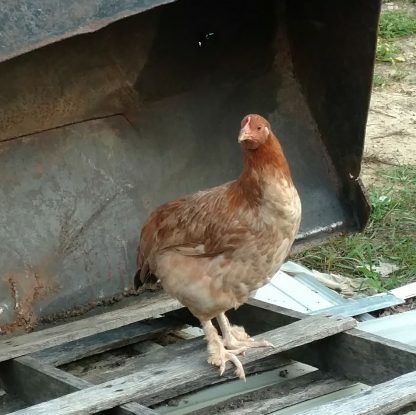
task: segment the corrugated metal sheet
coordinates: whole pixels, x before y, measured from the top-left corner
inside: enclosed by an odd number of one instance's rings
[[[281,268],[267,285],[259,289],[255,294],[255,298],[269,303],[301,312],[311,314],[325,313],[332,314],[337,314],[345,316],[360,316],[356,318],[361,321],[373,319],[369,312],[404,303],[403,299],[397,297],[391,293],[378,294],[373,296],[354,299],[344,297],[335,291],[327,287],[317,280],[312,272],[301,265],[288,261]]]
[[[403,300],[396,297],[392,294],[388,293],[383,293],[372,296],[361,298],[347,303],[334,306],[326,309],[322,309],[311,313],[310,314],[326,313],[339,315],[342,316],[354,316],[390,307],[401,304],[403,304]]]
[[[216,404],[230,398],[253,391],[257,390],[266,386],[276,385],[317,370],[309,365],[297,362],[292,363],[273,370],[256,375],[248,376],[246,382],[242,382],[238,379],[228,382],[224,384],[214,385],[191,394],[177,401],[177,406],[173,407],[168,405],[158,407],[157,412],[161,414],[178,415],[184,415]],[[280,371],[287,371],[287,376],[283,377],[279,376]]]
[[[403,286],[397,288],[390,291],[392,293],[397,297],[404,299],[407,299],[416,296],[416,282],[412,282],[414,283],[407,284]]]
[[[317,398],[311,399],[295,405],[270,413],[270,415],[295,415],[302,411],[309,410],[324,404],[332,402],[335,400],[347,397],[352,395],[366,390],[370,388],[369,386],[359,383],[338,391],[321,396]],[[321,414],[324,415],[331,415],[329,414]]]
[[[255,295],[255,298],[269,303],[277,305],[297,311],[307,313],[336,305],[338,303],[328,298],[317,290],[314,290],[282,271],[279,271],[268,284],[258,290]]]
[[[367,332],[375,334],[386,338],[404,343],[409,345],[416,346],[416,310],[412,310],[405,312],[391,315],[360,323],[358,328]]]

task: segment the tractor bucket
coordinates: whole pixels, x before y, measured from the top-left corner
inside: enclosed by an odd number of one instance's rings
[[[75,0],[66,2],[51,0],[3,0],[0,5],[0,294],[0,333],[13,332],[17,327],[29,328],[41,318],[53,319],[76,310],[80,312],[132,290],[140,227],[152,209],[167,200],[237,178],[242,166],[237,137],[241,118],[248,113],[259,113],[268,119],[284,147],[302,200],[303,218],[295,249],[300,249],[341,233],[358,231],[365,226],[370,209],[359,179],[373,71],[380,0],[203,0],[155,1],[139,0]]]

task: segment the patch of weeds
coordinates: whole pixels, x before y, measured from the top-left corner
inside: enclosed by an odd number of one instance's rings
[[[391,63],[404,61],[401,50],[398,46],[393,44],[392,40],[402,37],[409,36],[416,34],[416,19],[406,13],[398,11],[389,11],[381,14],[379,24],[379,38],[377,43],[376,60],[380,62],[389,62]]]
[[[369,189],[372,211],[368,225],[362,233],[344,236],[298,255],[295,259],[310,268],[329,273],[336,273],[350,277],[364,277],[375,290],[380,291],[391,289],[408,282],[416,280],[416,166],[402,166],[388,169],[380,174],[387,181],[383,187],[375,186]],[[388,262],[396,265],[399,269],[386,277],[382,277],[376,269],[380,262]]]
[[[380,62],[388,62],[393,63],[397,61],[403,61],[403,57],[401,55],[401,49],[397,46],[394,45],[390,42],[384,41],[379,39],[377,43],[376,56],[376,60]]]
[[[394,81],[401,81],[406,78],[406,76],[409,74],[406,72],[401,70],[397,70],[390,74],[389,78]]]
[[[411,186],[416,186],[416,175],[415,173],[416,167],[412,166],[399,166],[393,170],[383,173],[383,177],[384,177],[394,183],[403,183],[408,184]]]
[[[376,87],[383,87],[387,85],[388,84],[388,80],[385,76],[378,74],[375,73],[373,77],[373,86]]]
[[[384,39],[391,40],[400,37],[408,36],[416,34],[416,19],[409,14],[398,11],[389,11],[381,14],[379,24],[379,36]]]

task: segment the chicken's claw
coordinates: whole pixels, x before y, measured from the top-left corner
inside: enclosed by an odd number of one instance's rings
[[[261,345],[260,347],[269,347],[276,348],[276,346],[272,345],[274,344],[266,340],[261,340],[258,342],[262,344]]]
[[[246,381],[244,369],[242,364],[237,357],[237,355],[245,353],[246,348],[241,348],[233,350],[227,350],[222,344],[218,346],[216,351],[211,354],[208,359],[208,363],[219,367],[220,371],[220,377],[224,374],[226,368],[226,364],[228,361],[234,364],[236,368],[235,374],[242,380]]]
[[[238,358],[237,359],[236,355],[229,351],[226,351],[222,360],[220,367],[220,376],[222,376],[225,370],[227,361],[231,361],[235,366],[236,368],[235,372],[238,377],[242,380],[246,381],[246,379],[244,369],[242,364]]]
[[[256,340],[248,335],[245,331],[243,327],[233,325],[229,325],[228,319],[223,315],[223,321],[219,320],[223,333],[225,346],[230,349],[243,348],[247,349],[250,348],[267,347],[271,347],[275,348],[273,344],[266,340]]]
[[[249,337],[245,340],[238,340],[233,337],[230,338],[232,339],[227,339],[224,343],[227,348],[234,349],[244,350],[244,351],[250,348],[270,347],[275,348],[275,346],[270,342],[266,340],[254,340],[253,338]]]

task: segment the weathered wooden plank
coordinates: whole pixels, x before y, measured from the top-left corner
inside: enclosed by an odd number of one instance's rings
[[[31,404],[42,402],[46,400],[53,399],[89,386],[89,384],[82,380],[68,374],[71,381],[67,381],[67,373],[53,367],[37,361],[30,356],[25,356],[2,363],[0,373],[0,378],[4,387],[7,392],[18,396],[25,401]]]
[[[28,405],[23,401],[14,395],[6,394],[6,392],[2,390],[0,390],[0,415],[6,415],[12,412],[25,407]]]
[[[30,414],[34,415],[48,413],[56,415],[84,413],[94,413],[137,399],[141,400],[147,397],[158,395],[170,397],[168,392],[172,393],[179,384],[192,383],[203,378],[207,384],[218,375],[217,369],[208,366],[206,362],[206,354],[201,349],[199,353],[172,359],[168,364],[162,367],[158,364],[151,364],[139,372],[120,378],[77,392],[15,412],[16,415]],[[242,359],[243,364],[256,361],[261,359],[284,351],[354,327],[356,323],[355,319],[332,317],[311,316],[287,326],[267,333],[263,336],[274,344],[276,348],[264,348],[250,350]],[[227,369],[229,374],[231,369]]]
[[[328,348],[325,356],[321,356],[320,366],[324,364],[336,373],[347,377],[354,380],[359,380],[371,385],[381,383],[412,371],[416,371],[416,347],[408,345],[356,329],[352,329],[344,336],[338,336],[328,340],[326,343]]]
[[[143,294],[143,296],[137,298],[137,303],[130,306],[79,320],[69,323],[23,335],[0,340],[0,362],[37,351],[46,348],[62,344],[66,342],[72,341],[116,328],[139,321],[154,317],[160,314],[182,307],[178,301],[173,299],[163,292],[150,295]]]
[[[7,392],[18,396],[29,404],[33,404],[57,398],[75,391],[86,389],[92,386],[90,383],[45,363],[39,361],[29,356],[24,356],[4,363],[0,375],[3,384]],[[121,406],[110,411],[108,413],[120,415],[152,415],[157,414],[152,410],[136,403],[132,402]]]
[[[175,329],[180,327],[180,323],[174,321],[171,319],[161,318],[144,322],[140,321],[135,323],[74,341],[46,349],[41,350],[31,355],[34,358],[41,361],[55,366],[59,366],[76,360],[104,352],[112,349],[121,347],[152,338],[166,331]]]
[[[141,371],[145,370],[149,367],[149,376],[151,376],[151,372],[156,366],[163,367],[170,364],[173,356],[177,359],[177,363],[179,367],[181,360],[185,366],[190,355],[197,356],[201,354],[206,356],[206,342],[201,335],[200,338],[172,344],[146,354],[133,357],[128,359],[120,366],[109,365],[109,367],[104,370],[101,364],[98,371],[92,370],[88,370],[82,378],[94,384],[104,383],[117,378],[122,377]],[[147,406],[157,404],[169,398],[184,394],[196,389],[202,388],[208,384],[212,384],[225,382],[229,377],[221,377],[213,373],[209,380],[204,377],[195,380],[191,383],[178,383],[175,388],[162,395],[151,395],[139,401]],[[291,360],[278,356],[273,355],[260,360],[246,363],[244,368],[247,375],[277,368],[289,364]],[[199,364],[195,362],[196,367]]]
[[[416,347],[401,343],[359,330],[355,328],[325,339],[290,351],[284,355],[324,370],[329,370],[338,375],[353,380],[357,380],[372,385],[384,382],[412,371],[416,371]],[[234,312],[230,319],[237,324],[242,324],[254,332],[257,332],[279,326],[305,317],[304,314],[258,301],[249,301],[252,305],[247,305]]]
[[[296,404],[308,400],[330,393],[343,389],[351,385],[350,381],[343,379],[337,379],[327,374],[317,371],[315,371],[284,382],[276,385],[269,386],[241,395],[233,397],[215,405],[201,409],[192,413],[192,415],[212,415],[216,414],[229,415],[250,415],[254,414],[259,415],[268,414],[273,412]]]
[[[381,415],[390,414],[416,401],[416,372],[411,372],[384,383],[372,387],[371,390],[358,393],[346,398],[340,399],[313,409],[301,412],[299,415],[319,415],[323,414],[340,415],[348,414],[349,415]]]

